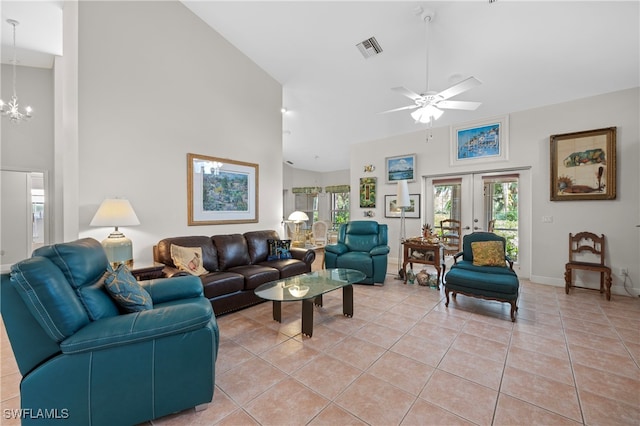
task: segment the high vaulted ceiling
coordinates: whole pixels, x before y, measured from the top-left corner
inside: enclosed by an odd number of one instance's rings
[[[297,168],[318,171],[349,169],[349,145],[426,129],[428,124],[416,124],[407,111],[384,114],[378,112],[412,104],[410,100],[392,91],[392,87],[403,86],[419,94],[427,90],[427,26],[415,12],[419,6],[434,13],[434,17],[429,26],[428,90],[440,91],[469,76],[477,77],[483,84],[451,99],[483,102],[476,111],[447,110],[434,126],[447,126],[633,87],[640,86],[640,1],[556,1],[484,0],[435,2],[413,1],[229,1],[183,0],[185,5],[283,85],[283,106],[289,111],[283,115],[283,157]],[[355,45],[374,36],[384,51],[365,60]],[[6,18],[21,19],[8,15],[16,2],[2,1],[3,61],[8,43]],[[43,25],[34,36],[25,16],[18,30],[18,43],[31,37],[48,38]],[[62,7],[58,1],[35,2],[40,6]],[[35,43],[24,48],[37,51]]]

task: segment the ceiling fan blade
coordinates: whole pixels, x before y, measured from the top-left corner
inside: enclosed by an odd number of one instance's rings
[[[466,91],[481,84],[481,81],[472,76],[442,91],[436,95],[444,100],[450,98]]]
[[[405,110],[413,109],[418,108],[418,105],[412,105],[410,106],[406,106],[393,109],[380,112],[377,114],[382,114],[400,111]]]
[[[397,87],[390,89],[392,90],[403,95],[404,96],[415,101],[422,98],[422,96],[404,87]]]
[[[437,107],[443,109],[449,109],[470,110],[468,111],[476,110],[481,104],[481,102],[465,101],[456,101],[454,100],[450,101],[444,100],[446,101],[441,101],[436,104]]]

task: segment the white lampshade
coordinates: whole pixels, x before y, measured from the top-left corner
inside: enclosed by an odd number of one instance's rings
[[[308,221],[309,219],[308,215],[305,213],[301,211],[295,211],[289,215],[288,220],[290,221],[297,222],[301,222]]]
[[[407,180],[398,180],[397,183],[397,206],[402,208],[403,207],[410,207],[411,205],[410,200]]]
[[[114,226],[115,230],[102,242],[103,247],[110,263],[115,268],[122,263],[126,264],[130,269],[133,265],[132,246],[131,240],[118,230],[118,226],[132,226],[139,225],[140,223],[129,201],[125,199],[105,199],[99,207],[89,226]]]
[[[426,106],[418,109],[411,113],[412,118],[418,122],[425,123],[430,123],[432,116],[435,121],[445,112],[431,105]]]
[[[121,226],[134,226],[140,224],[139,220],[129,201],[125,199],[105,199],[101,204],[93,218],[89,226],[112,226],[116,227]]]

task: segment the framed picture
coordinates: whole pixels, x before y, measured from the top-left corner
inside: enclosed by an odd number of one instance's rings
[[[451,127],[451,150],[450,157],[452,166],[466,165],[476,163],[502,161],[508,160],[508,116],[505,116]]]
[[[394,183],[400,180],[406,180],[413,183],[416,179],[416,154],[411,154],[409,155],[404,155],[393,157],[388,157],[385,159],[386,173],[385,175],[386,183]]]
[[[259,168],[258,164],[249,163],[188,153],[187,158],[187,165],[188,225],[206,225],[244,223],[258,223],[258,188]]]
[[[360,208],[375,208],[376,204],[376,182],[377,178],[373,177],[374,178],[360,178]]]
[[[397,206],[397,195],[385,195],[385,217],[394,218],[401,218],[401,208]],[[420,194],[410,194],[409,196],[411,205],[405,209],[405,218],[420,218]]]
[[[550,138],[551,173],[550,184],[551,201],[580,200],[608,200],[616,198],[616,127],[606,128],[572,133],[553,135]]]

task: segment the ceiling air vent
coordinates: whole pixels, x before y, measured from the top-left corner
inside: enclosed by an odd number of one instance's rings
[[[372,37],[367,39],[356,45],[363,56],[366,58],[377,55],[383,51],[383,50],[375,38],[376,37]]]

